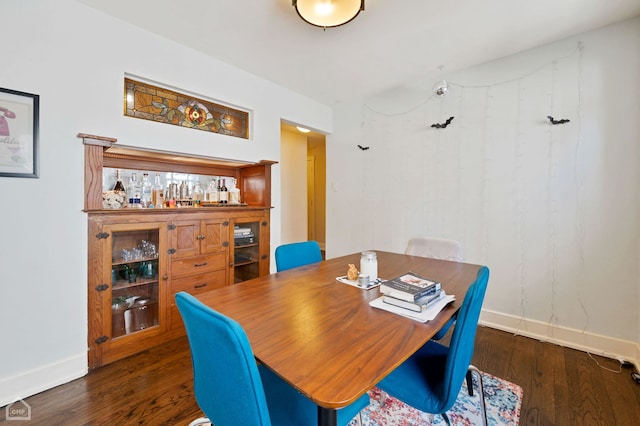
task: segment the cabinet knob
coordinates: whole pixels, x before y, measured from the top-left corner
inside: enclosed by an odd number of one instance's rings
[[[223,248],[224,247],[228,247],[229,246],[229,242],[226,241],[222,243]]]
[[[168,280],[168,276],[166,275],[165,274],[162,278],[164,279],[162,280]]]

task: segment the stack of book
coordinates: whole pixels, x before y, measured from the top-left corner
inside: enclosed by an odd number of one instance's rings
[[[254,235],[251,228],[241,228],[237,226],[234,229],[234,236],[235,246],[239,246],[246,245],[254,243]]]
[[[441,287],[441,283],[425,278],[416,275],[410,272],[384,282],[380,286],[380,291],[382,295],[382,302],[391,305],[417,312],[423,312],[446,295]]]

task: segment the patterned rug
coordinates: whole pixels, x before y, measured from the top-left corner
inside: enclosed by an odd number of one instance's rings
[[[361,412],[363,426],[410,426],[447,425],[441,416],[425,413],[413,408],[386,394],[376,387],[368,392],[372,403]],[[520,386],[486,373],[482,373],[489,425],[517,425],[519,421],[521,404],[523,392]],[[482,415],[478,389],[477,374],[474,374],[474,397],[469,397],[465,380],[457,400],[453,407],[447,413],[452,425],[461,426],[482,425]],[[353,419],[348,426],[357,426],[357,420]]]

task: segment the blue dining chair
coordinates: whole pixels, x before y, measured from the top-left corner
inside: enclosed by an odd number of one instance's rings
[[[441,414],[447,424],[451,424],[446,413],[455,403],[465,377],[470,395],[472,395],[472,370],[479,375],[480,393],[484,423],[487,424],[482,377],[478,370],[470,364],[473,356],[475,336],[481,308],[488,283],[489,269],[483,266],[479,271],[475,280],[468,290],[459,310],[449,347],[430,340],[413,355],[394,370],[377,385],[381,390],[418,410],[434,414]]]
[[[454,261],[459,262],[463,262],[463,250],[460,242],[450,239],[434,237],[416,237],[410,239],[405,250],[405,254],[444,260]],[[450,328],[455,322],[455,315],[434,335],[433,340],[441,340],[446,335]]]
[[[308,399],[270,370],[256,361],[247,336],[240,324],[203,304],[193,296],[185,292],[180,292],[175,295],[177,305],[184,322],[191,351],[194,380],[194,391],[197,403],[207,417],[194,420],[190,425],[211,424],[217,426],[287,426],[312,425],[318,422],[318,406]],[[365,394],[349,406],[337,410],[338,425],[345,425],[369,404],[369,396]]]
[[[323,260],[321,250],[319,244],[315,241],[306,241],[304,242],[300,242],[281,245],[276,248],[275,252],[276,268],[278,272],[313,263],[319,262]]]

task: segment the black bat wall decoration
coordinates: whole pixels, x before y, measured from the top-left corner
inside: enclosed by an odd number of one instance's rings
[[[366,147],[358,144],[357,146],[359,146],[357,147],[364,151],[368,150],[371,147],[367,146]]]
[[[430,127],[435,128],[445,128],[451,123],[454,118],[454,116],[452,116],[448,118],[445,123],[435,123],[430,126]]]
[[[563,124],[569,122],[571,121],[568,119],[564,119],[556,120],[551,116],[547,116],[547,117],[552,125]]]

